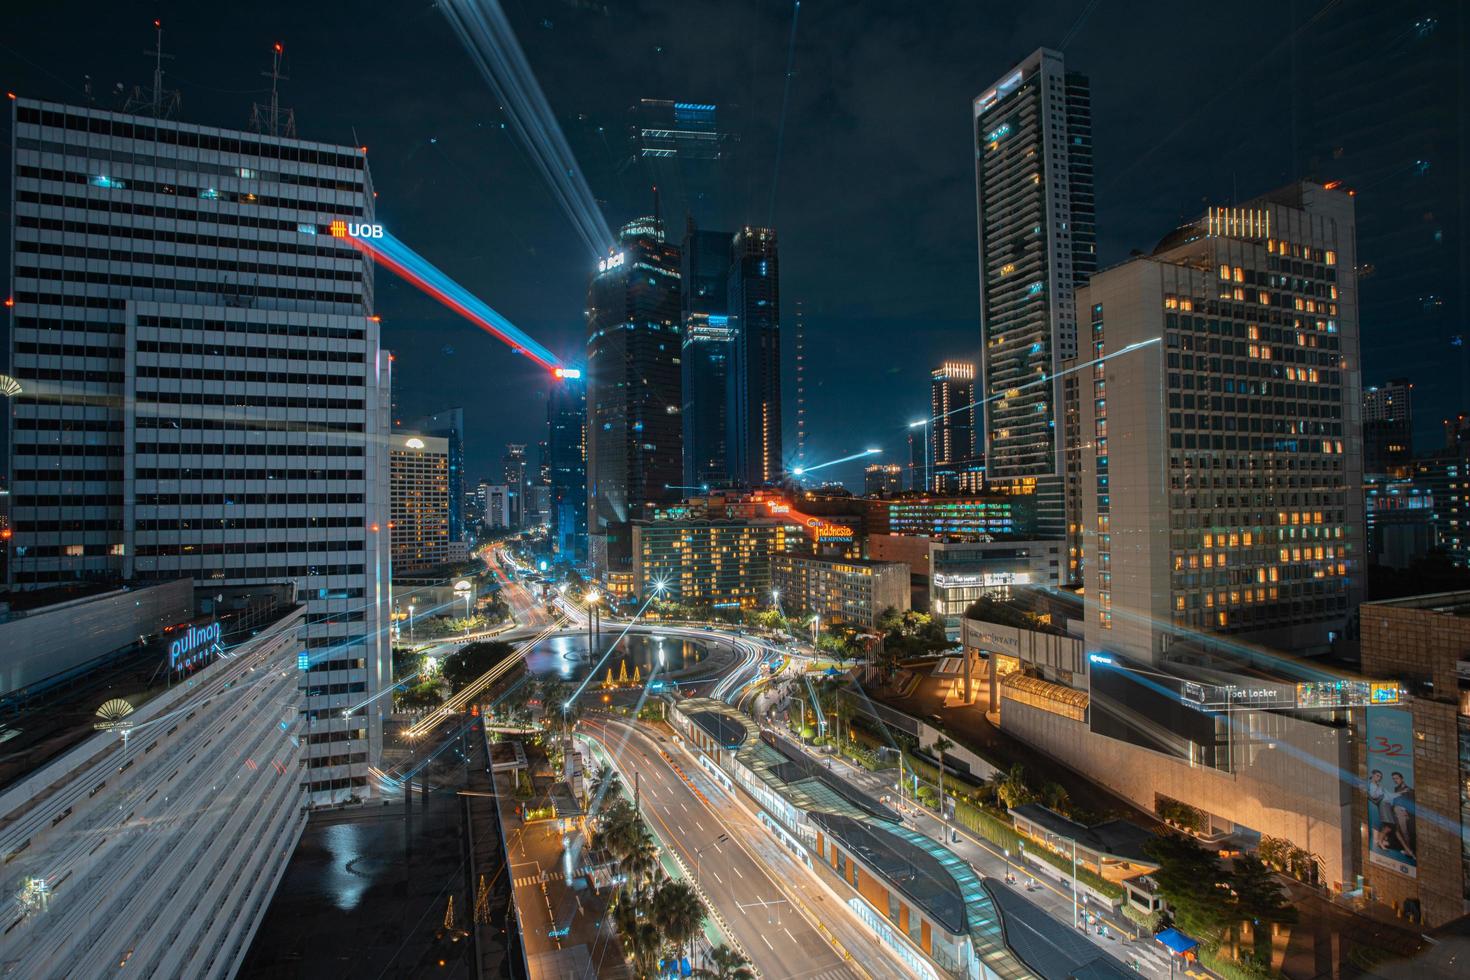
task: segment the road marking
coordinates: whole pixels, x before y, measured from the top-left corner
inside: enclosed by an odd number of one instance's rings
[[[783,926],[783,930],[788,936],[793,944],[796,944],[796,939],[792,934],[789,929]]]
[[[723,885],[724,883],[723,879],[718,875],[718,872],[712,869],[711,872],[719,883]]]
[[[696,825],[702,833],[705,830],[700,822],[696,819],[695,821]]]
[[[687,814],[689,811],[688,807],[681,801],[679,805]]]
[[[774,948],[764,934],[765,933],[760,933],[761,937],[763,941],[768,947],[774,953]]]
[[[743,879],[744,875],[739,871],[738,867],[732,867],[732,869],[737,876]]]

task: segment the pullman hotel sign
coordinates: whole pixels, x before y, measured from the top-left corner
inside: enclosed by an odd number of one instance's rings
[[[220,624],[217,620],[205,626],[190,626],[185,634],[173,640],[169,647],[169,662],[170,670],[193,670],[206,664],[213,655],[222,652]]]

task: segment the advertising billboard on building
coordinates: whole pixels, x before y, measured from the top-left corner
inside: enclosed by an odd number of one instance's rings
[[[1416,877],[1416,818],[1414,780],[1412,714],[1408,711],[1394,708],[1372,707],[1367,710],[1367,769],[1365,787],[1367,799],[1370,863],[1390,869],[1409,877]]]

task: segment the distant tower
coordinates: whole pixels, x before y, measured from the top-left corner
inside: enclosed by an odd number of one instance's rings
[[[252,130],[274,136],[292,138],[296,138],[296,128],[294,110],[281,108],[279,104],[278,87],[280,81],[289,80],[288,76],[281,74],[281,64],[283,56],[283,44],[277,41],[273,46],[273,56],[272,67],[269,72],[261,72],[262,77],[269,77],[272,81],[271,96],[269,105],[253,104],[250,124]]]
[[[796,415],[796,467],[801,468],[805,466],[805,445],[806,429],[805,406],[804,323],[804,305],[802,300],[797,300],[795,304],[796,381],[797,410]]]

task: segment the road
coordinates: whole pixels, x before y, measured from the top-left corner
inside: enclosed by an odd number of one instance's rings
[[[739,803],[707,777],[671,743],[661,743],[641,730],[615,719],[588,718],[579,727],[613,755],[629,784],[637,772],[642,811],[665,847],[673,850],[692,875],[709,903],[765,980],[861,980],[909,975],[905,967],[891,956],[834,895],[775,841]],[[846,961],[807,916],[818,917],[857,960]],[[682,779],[671,762],[677,763],[695,784]],[[671,751],[671,759],[665,759],[661,751]]]
[[[981,876],[1004,882],[1009,872],[1018,875],[1017,883],[1009,887],[1023,891],[1027,899],[1069,926],[1074,920],[1074,901],[1069,889],[1047,878],[1055,873],[1050,865],[1032,866],[1025,874],[1021,871],[1017,855],[1010,856],[957,823],[950,823],[948,848],[968,863]],[[1102,921],[1108,926],[1105,936],[1096,928],[1089,930],[1088,936],[1102,951],[1126,964],[1131,959],[1139,959],[1143,976],[1169,976],[1168,959],[1150,936],[1137,937],[1137,928],[1119,915],[1107,915]],[[852,785],[877,798],[892,797],[895,790],[892,771],[883,775],[858,768],[836,755],[819,754],[803,747],[808,754],[826,761],[831,771]],[[936,840],[943,840],[945,831],[937,817],[927,810],[907,802],[903,807],[906,825]],[[1027,886],[1026,875],[1034,876],[1035,884]],[[1097,912],[1097,908],[1083,906],[1083,912]],[[797,745],[796,740],[787,739],[787,745]]]

